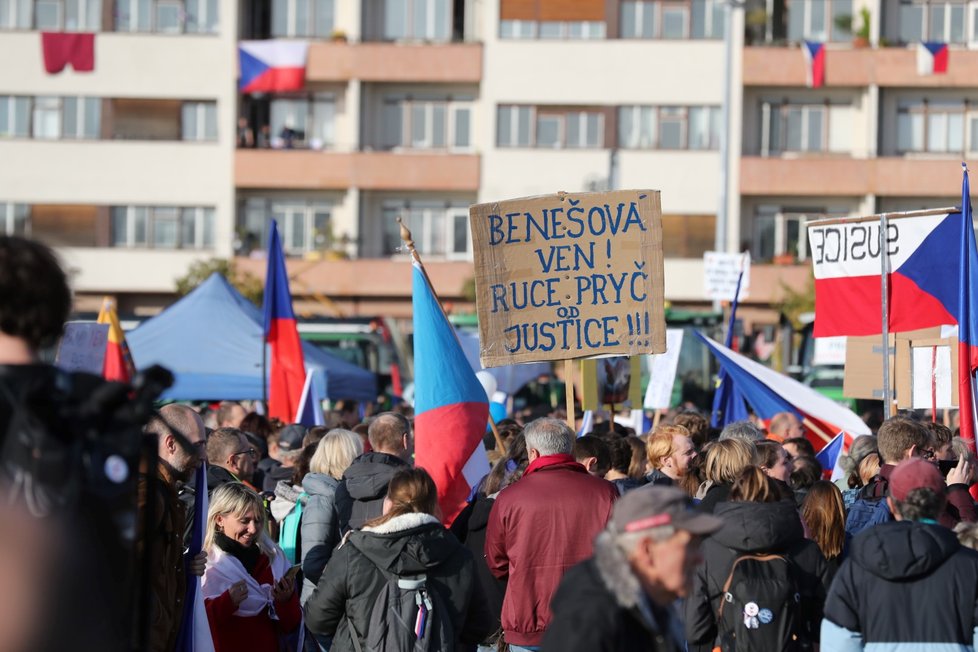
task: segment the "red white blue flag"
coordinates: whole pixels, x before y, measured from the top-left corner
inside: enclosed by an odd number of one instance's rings
[[[214,647],[203,597],[201,593],[201,578],[193,575],[189,571],[189,562],[202,550],[206,527],[206,522],[209,505],[207,491],[202,489],[194,495],[194,512],[188,515],[192,520],[191,537],[185,559],[185,572],[187,576],[187,584],[180,630],[177,641],[176,652],[214,652]],[[207,463],[201,463],[195,471],[196,488],[206,488],[207,470]]]
[[[296,324],[284,258],[275,220],[271,220],[269,236],[268,262],[264,294],[264,334],[269,347],[268,401],[269,405],[268,416],[289,423],[296,414],[301,398],[306,377],[303,354]]]
[[[300,41],[273,40],[243,41],[239,43],[239,91],[243,93],[284,92],[302,90],[304,86],[308,43]]]
[[[443,522],[450,525],[464,506],[473,486],[491,469],[482,443],[489,414],[489,399],[465,355],[420,264],[415,261],[413,265],[413,319],[415,375],[415,465],[425,469],[432,477],[437,487]]]
[[[825,81],[825,59],[826,53],[824,43],[809,41],[805,40],[802,44],[802,48],[806,64],[806,83],[809,88],[819,88],[823,86]]]
[[[943,74],[947,73],[949,52],[947,43],[935,42],[920,42],[917,47],[917,64],[918,74],[923,75]]]
[[[312,370],[308,370],[297,411],[293,422],[308,427],[320,426],[325,425],[325,421],[322,406],[322,399],[317,392],[313,378]]]

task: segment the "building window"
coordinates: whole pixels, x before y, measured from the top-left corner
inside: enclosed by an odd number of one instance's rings
[[[620,38],[631,39],[723,39],[725,14],[723,0],[627,0],[620,3]]]
[[[207,249],[214,247],[214,209],[202,207],[185,208],[175,207],[129,206],[113,206],[110,211],[111,219],[111,242],[113,247],[127,248],[180,249]]]
[[[508,106],[504,105],[497,108],[497,143],[499,147],[532,147],[560,149],[571,148],[599,149],[604,147],[604,115],[602,111],[583,109],[570,109],[562,107],[542,107]]]
[[[822,41],[846,41],[851,40],[853,8],[852,0],[792,0],[787,8],[788,16],[788,39],[795,42],[803,40]]]
[[[899,153],[918,152],[947,153],[962,153],[965,147],[965,118],[968,106],[963,102],[948,102],[923,101],[919,102],[906,102],[898,105],[897,124],[897,148]]]
[[[392,201],[383,203],[382,218],[385,230],[385,255],[394,255],[401,252],[400,228],[394,219],[400,216],[412,233],[418,250],[422,255],[437,256],[448,258],[470,258],[471,244],[468,229],[468,209],[466,205],[441,204],[433,202],[415,202]]]
[[[500,23],[500,39],[534,39],[537,35],[537,22],[530,20],[502,20]]]
[[[823,104],[778,104],[764,102],[762,106],[762,155],[777,154],[783,152],[819,152],[828,150],[828,107]]]
[[[471,145],[471,98],[466,97],[458,98],[431,99],[399,96],[390,96],[384,99],[382,135],[384,148],[441,149],[468,149]]]
[[[334,0],[272,0],[272,36],[277,37],[330,37],[334,30],[334,24],[335,4]]]
[[[798,262],[808,260],[808,244],[805,225],[808,221],[826,217],[843,216],[848,213],[848,207],[808,207],[800,208],[769,205],[761,205],[756,208],[753,224],[753,233],[751,257],[758,261]]]
[[[388,40],[418,40],[447,41],[451,38],[452,6],[451,0],[383,0],[384,26],[383,37]]]
[[[267,236],[269,228],[269,219],[274,218],[278,223],[284,249],[287,254],[299,256],[309,252],[324,251],[332,247],[331,204],[327,202],[297,198],[272,199],[259,197],[246,199],[244,207],[243,242],[237,247],[240,253],[246,253],[252,250],[267,247]]]
[[[0,233],[7,235],[30,236],[29,224],[30,206],[27,204],[9,203],[0,203]]]
[[[218,0],[116,0],[115,30],[121,32],[190,33],[212,33],[217,31],[218,19]]]
[[[963,44],[967,41],[965,15],[968,8],[964,0],[953,1],[942,0],[900,0],[899,17],[900,41],[907,43],[922,41],[938,41],[948,43]]]
[[[720,123],[722,114],[720,108],[706,106],[688,107],[625,106],[618,109],[618,145],[626,149],[675,149],[714,150],[719,148]]]
[[[532,36],[506,36],[506,33],[512,31],[511,27],[504,28],[501,24],[501,37],[506,38],[533,38],[537,33],[540,39],[567,39],[571,40],[604,39],[606,35],[606,23],[602,21],[543,21],[533,23]],[[530,21],[502,21],[507,22],[530,23]]]
[[[0,0],[0,29],[9,30],[30,30],[32,26],[32,4],[31,0]]]
[[[18,137],[25,138],[30,136],[30,129],[31,97],[0,96],[0,137]]]
[[[322,149],[333,147],[335,143],[335,126],[336,104],[335,97],[330,94],[316,94],[304,97],[277,97],[270,102],[270,122],[271,144],[273,148],[299,148]]]
[[[32,138],[37,139],[60,139],[62,132],[62,101],[60,97],[41,96],[34,98],[32,117]]]
[[[83,139],[94,140],[100,138],[101,99],[96,98],[40,96],[33,98],[10,98],[24,101],[28,104],[32,103],[31,118],[31,136],[36,139]],[[0,127],[3,123],[4,103],[0,98]]]
[[[101,30],[102,14],[102,0],[37,0],[32,3],[28,0],[0,0],[0,28],[13,29],[30,29],[32,25],[31,16],[31,4],[33,4],[33,28],[38,30],[53,31],[81,31],[92,32]]]
[[[217,131],[216,102],[184,102],[181,108],[181,135],[183,141],[216,141],[218,137]]]

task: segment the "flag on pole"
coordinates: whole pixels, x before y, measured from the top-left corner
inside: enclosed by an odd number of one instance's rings
[[[270,418],[278,418],[288,423],[296,413],[306,378],[303,355],[295,319],[284,258],[275,220],[270,221],[268,260],[264,294],[264,336],[269,348],[268,398]]]
[[[816,454],[815,458],[822,467],[824,479],[836,479],[837,471],[841,477],[842,470],[839,464],[839,460],[844,451],[845,435],[841,430],[837,435]]]
[[[298,91],[304,89],[308,48],[308,42],[273,39],[275,40],[239,41],[239,91],[245,93]]]
[[[96,323],[109,325],[108,337],[105,354],[103,370],[103,376],[106,380],[126,383],[130,382],[135,374],[135,367],[119,321],[114,300],[109,297],[105,297]]]
[[[581,427],[578,431],[576,436],[579,438],[590,433],[593,429],[593,422],[594,410],[585,410],[583,414]]]
[[[325,424],[322,406],[322,400],[315,388],[315,384],[312,380],[313,373],[310,369],[307,373],[305,383],[302,391],[300,400],[293,423],[297,423],[307,427],[321,426]]]
[[[471,489],[491,468],[482,442],[489,414],[489,399],[467,360],[451,325],[443,312],[433,289],[419,262],[416,258],[413,262],[413,313],[415,380],[415,465],[425,469],[435,480],[444,523],[450,525],[464,506]]]
[[[973,313],[978,304],[978,258],[970,197],[970,185],[966,163],[962,163],[963,172],[961,213],[958,224],[958,274],[954,317],[958,323],[959,401],[959,424],[961,437],[970,443],[971,450],[975,451],[976,417],[974,386],[975,371],[978,367],[978,324]]]
[[[189,573],[189,563],[203,548],[208,508],[207,475],[206,463],[202,462],[195,471],[195,485],[198,489],[194,497],[194,506],[193,513],[187,515],[193,520],[189,545],[185,560],[185,569],[187,584],[181,626],[177,641],[176,652],[215,652],[201,589],[201,578]]]
[[[711,427],[720,428],[732,422],[747,419],[748,414],[744,398],[735,383],[727,377],[725,369],[721,366],[719,371],[715,390],[711,416]],[[736,320],[736,313],[739,303],[741,285],[746,271],[744,267],[748,258],[745,256],[742,262],[740,272],[731,304],[731,309],[725,341],[725,345],[728,349],[732,348],[733,337]]]
[[[923,75],[946,74],[948,67],[949,51],[947,43],[935,42],[922,42],[917,44],[917,67],[919,75]]]
[[[809,88],[819,88],[824,86],[825,76],[825,61],[826,53],[824,43],[809,41],[805,40],[802,44],[802,48],[805,59],[806,67],[806,83]]]

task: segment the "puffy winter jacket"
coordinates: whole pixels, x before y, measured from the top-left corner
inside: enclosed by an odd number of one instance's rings
[[[306,604],[306,623],[310,630],[319,636],[334,636],[330,652],[351,652],[355,650],[352,638],[355,634],[363,647],[373,605],[379,593],[386,585],[385,572],[397,575],[427,574],[427,583],[438,591],[444,600],[459,643],[478,643],[489,632],[490,626],[485,606],[479,595],[472,556],[432,515],[412,513],[399,516],[378,527],[351,532],[349,539],[338,548],[324,571],[317,588]]]
[[[961,547],[953,533],[940,525],[906,521],[896,521],[875,526],[853,538],[850,554],[839,570],[826,600],[821,631],[822,649],[837,652],[852,652],[869,648],[896,652],[925,649],[956,650],[973,650],[978,629],[978,552]]]
[[[489,570],[484,553],[487,527],[490,515],[497,493],[490,496],[479,495],[463,509],[451,526],[451,531],[473,555],[483,599],[485,600],[491,619],[493,634],[500,629],[500,616],[506,588],[506,581],[495,578]]]
[[[358,456],[348,468],[335,492],[335,500],[341,533],[362,527],[364,523],[381,515],[383,511],[383,502],[390,480],[396,472],[408,466],[406,462],[392,455],[375,451]]]
[[[304,579],[301,595],[301,600],[304,604],[314,590],[324,569],[340,539],[339,526],[335,503],[335,494],[339,481],[325,474],[308,473],[303,480],[303,489],[308,495],[301,519],[300,533],[302,566]]]
[[[717,634],[716,616],[725,583],[737,558],[745,554],[783,554],[792,562],[797,570],[806,617],[816,636],[829,579],[826,561],[815,543],[804,538],[803,525],[792,500],[768,503],[726,502],[718,504],[714,514],[725,522],[724,527],[705,541],[702,548],[704,562],[695,573],[691,592],[685,603],[686,632],[689,652],[713,650]]]

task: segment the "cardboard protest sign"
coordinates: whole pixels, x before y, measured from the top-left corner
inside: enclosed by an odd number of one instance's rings
[[[65,326],[64,332],[59,344],[55,364],[64,371],[75,372],[85,372],[100,376],[102,375],[109,330],[109,325],[90,322],[68,322]]]
[[[664,291],[660,193],[652,190],[625,190],[600,193],[565,193],[474,205],[469,209],[473,242],[482,364],[487,367],[523,362],[568,359],[600,355],[635,355],[665,351]]]

